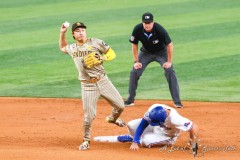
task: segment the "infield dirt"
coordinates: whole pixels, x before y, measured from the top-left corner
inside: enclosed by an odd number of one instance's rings
[[[137,151],[129,151],[130,143],[103,143],[91,141],[90,149],[86,151],[79,151],[77,147],[81,144],[83,135],[82,126],[83,113],[82,108],[82,103],[80,99],[27,98],[16,98],[0,97],[0,159],[5,160],[77,160],[125,160],[129,159],[134,160],[150,160],[154,159],[163,160],[188,160],[193,159],[193,155],[189,153],[186,148],[188,140],[189,134],[185,132],[182,132],[176,143],[172,147],[164,148],[141,148]],[[216,160],[237,160],[240,156],[240,117],[240,103],[201,102],[195,102],[183,101],[184,109],[176,109],[181,115],[190,119],[198,126],[199,132],[199,144],[201,144],[199,151],[199,156],[194,159]],[[127,134],[127,127],[121,128],[105,122],[105,117],[110,114],[111,108],[107,101],[101,99],[98,101],[97,116],[93,123],[92,134],[92,140],[94,136],[107,136]],[[154,100],[137,100],[134,107],[126,107],[121,117],[127,122],[133,119],[141,118],[150,105],[154,103],[161,103],[173,106],[172,101]]]

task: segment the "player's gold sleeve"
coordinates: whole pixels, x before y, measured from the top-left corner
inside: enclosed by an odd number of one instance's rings
[[[113,60],[116,56],[115,52],[113,52],[115,51],[110,48],[106,53],[104,56],[104,60],[107,61]]]

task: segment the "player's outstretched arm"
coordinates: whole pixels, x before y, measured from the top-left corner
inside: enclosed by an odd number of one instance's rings
[[[198,130],[196,125],[194,123],[193,126],[191,130],[190,131],[190,142],[194,157],[198,154],[198,147],[197,138],[197,134]]]
[[[140,140],[141,136],[146,128],[149,124],[143,117],[139,125],[136,130],[135,134],[134,135],[133,141],[130,147],[130,150],[134,150],[135,151],[139,149],[138,143],[139,144],[140,144]]]
[[[114,59],[116,56],[116,55],[113,49],[110,48],[103,56],[103,60],[105,61],[109,61]]]
[[[197,134],[198,130],[196,125],[193,123],[193,126],[189,132],[190,134],[190,138],[191,140],[195,140],[197,138]]]
[[[171,68],[172,64],[173,54],[173,43],[172,42],[168,44],[167,47],[167,53],[168,57],[167,62],[166,61],[163,65],[163,68]]]
[[[68,44],[66,40],[66,35],[65,34],[67,30],[67,26],[66,28],[64,25],[63,23],[60,29],[59,44],[59,48],[62,52],[67,53],[66,49],[65,48]]]
[[[132,43],[132,51],[133,57],[135,62],[139,62],[138,55],[138,44],[136,44]]]

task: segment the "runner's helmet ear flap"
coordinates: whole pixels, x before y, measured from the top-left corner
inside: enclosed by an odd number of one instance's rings
[[[157,126],[162,125],[165,121],[165,120],[167,117],[167,113],[165,109],[161,106],[158,106],[154,108],[149,112],[149,117],[151,121],[148,123],[152,126]]]

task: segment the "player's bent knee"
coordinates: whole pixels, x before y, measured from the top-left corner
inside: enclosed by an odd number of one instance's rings
[[[135,78],[133,77],[138,78],[142,75],[142,72],[139,71],[141,70],[135,70],[135,69],[131,71],[130,76],[130,77]]]
[[[130,134],[130,135],[134,136],[136,130],[141,121],[141,119],[135,119],[137,120],[132,120],[127,123],[127,127]]]
[[[125,107],[124,105],[122,106],[123,105],[119,105],[117,109],[118,114],[119,113],[122,113],[124,111]]]
[[[124,103],[120,105],[119,108],[122,112],[125,108],[125,107]]]
[[[130,123],[128,121],[127,126],[128,131],[129,130],[132,130],[132,127]]]
[[[113,104],[115,105],[112,105],[116,107],[118,111],[123,111],[125,107],[123,99],[122,101],[119,101]]]
[[[173,68],[168,68],[166,69],[165,70],[165,75],[171,74],[169,75],[174,74],[175,74],[175,70],[174,72]]]
[[[136,129],[140,123],[141,121],[141,119],[134,119],[136,120],[132,120],[128,122],[127,127],[131,129]]]

